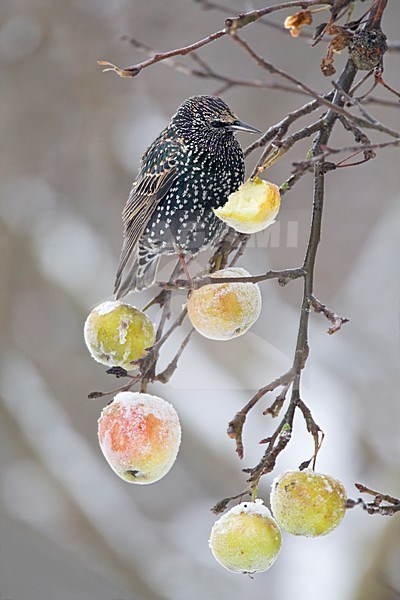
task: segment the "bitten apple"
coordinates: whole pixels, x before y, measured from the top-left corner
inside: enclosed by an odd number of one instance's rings
[[[213,209],[214,214],[238,232],[251,234],[261,231],[273,224],[280,208],[280,194],[278,186],[270,182],[257,178],[253,180],[248,180],[239,187],[237,191],[229,195],[227,203],[221,207]]]

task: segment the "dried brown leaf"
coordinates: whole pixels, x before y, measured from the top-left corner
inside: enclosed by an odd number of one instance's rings
[[[304,10],[296,13],[287,17],[284,22],[284,26],[286,29],[290,29],[290,33],[292,37],[298,37],[300,34],[302,26],[310,25],[312,22],[312,15],[310,10]]]

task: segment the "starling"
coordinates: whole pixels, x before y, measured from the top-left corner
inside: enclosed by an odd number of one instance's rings
[[[226,226],[211,210],[224,204],[229,194],[237,190],[244,178],[244,154],[234,135],[234,131],[260,132],[254,128],[241,122],[221,98],[210,96],[193,96],[182,103],[168,125],[147,150],[141,160],[140,169],[123,212],[124,240],[116,277],[114,293],[118,299],[131,291],[145,289],[153,284],[161,255],[178,254],[182,257],[195,255],[218,240]]]

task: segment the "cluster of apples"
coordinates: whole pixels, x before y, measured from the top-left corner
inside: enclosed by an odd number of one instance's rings
[[[145,484],[157,481],[169,471],[177,456],[181,438],[181,429],[178,415],[172,405],[159,397],[144,393],[125,391],[117,394],[111,403],[104,408],[98,421],[98,436],[101,449],[108,463],[117,475],[130,483]],[[118,301],[106,301],[93,309],[86,320],[84,330],[85,342],[91,354],[95,360],[110,367],[121,367],[127,370],[133,370],[135,361],[146,355],[147,349],[153,345],[155,340],[155,327],[146,314],[131,305]]]
[[[173,406],[158,397],[140,393],[122,392],[103,410],[98,423],[98,431],[100,446],[109,464],[120,477],[129,482],[142,484],[156,481],[168,472],[176,457],[180,443],[181,431],[178,416]],[[203,286],[191,292],[187,304],[188,314],[192,324],[203,336],[215,340],[229,340],[245,333],[258,318],[261,310],[261,294],[258,285],[250,282],[235,281],[236,278],[248,277],[250,273],[240,268],[228,268],[211,273],[211,278],[225,278],[231,281]],[[155,340],[155,327],[145,313],[126,303],[119,301],[107,301],[93,308],[85,323],[84,334],[86,345],[95,360],[110,367],[121,367],[129,371],[135,368],[135,362],[144,357]],[[240,231],[252,232],[260,230],[272,223],[279,209],[280,198],[278,187],[258,179],[244,183],[238,191],[230,196],[226,205],[215,211],[218,216]]]
[[[158,480],[169,471],[177,455],[181,436],[181,430],[178,416],[172,405],[158,397],[147,394],[127,392],[118,393],[113,401],[104,408],[98,423],[99,442],[104,455],[113,470],[124,480],[134,483],[150,483]],[[212,277],[224,277],[233,281],[206,285],[193,291],[190,295],[187,306],[190,319],[195,328],[206,337],[216,340],[228,340],[245,333],[258,317],[261,309],[261,295],[258,285],[248,282],[234,282],[235,278],[250,275],[244,269],[229,268],[212,273]],[[135,362],[144,357],[155,340],[155,327],[146,314],[131,305],[118,301],[107,301],[93,308],[85,323],[84,334],[86,345],[95,360],[110,367],[121,367],[127,370],[135,369]]]
[[[111,403],[104,408],[98,423],[99,442],[104,455],[113,470],[125,481],[142,484],[157,481],[169,471],[177,455],[181,436],[181,430],[178,416],[172,405],[157,396],[126,391],[117,394]],[[249,276],[246,270],[230,268],[213,273],[213,277],[225,277],[234,281],[203,286],[192,292],[188,301],[188,312],[192,323],[204,336],[216,340],[228,340],[246,332],[258,317],[261,309],[261,295],[258,285],[247,282],[234,282],[235,277]],[[95,307],[85,321],[84,334],[86,345],[95,360],[110,367],[121,367],[127,370],[135,369],[135,362],[144,356],[155,340],[155,327],[146,314],[131,305],[118,301],[107,301]]]
[[[273,480],[270,501],[274,517],[260,499],[250,502],[244,502],[234,507],[219,519],[213,526],[209,544],[215,558],[224,567],[233,573],[253,573],[267,571],[275,561],[280,551],[282,542],[281,529],[290,534],[309,537],[315,537],[325,535],[337,527],[344,516],[346,507],[346,491],[341,482],[334,477],[315,472],[310,469],[300,471],[287,471]]]
[[[267,571],[279,555],[282,540],[281,529],[291,534],[313,537],[327,534],[339,524],[345,513],[346,491],[338,479],[308,470],[288,471],[274,480],[270,499],[273,516],[261,500],[240,503],[217,520],[212,529],[209,544],[215,558],[224,567],[234,573],[251,573]],[[111,403],[104,408],[98,422],[98,436],[101,449],[108,463],[118,476],[129,483],[148,484],[158,481],[170,470],[177,456],[181,439],[181,428],[178,414],[172,405],[161,398],[145,393],[125,391],[117,394]],[[109,366],[131,367],[130,362],[138,359],[154,341],[154,326],[142,312],[118,301],[104,303],[93,310],[85,323],[85,339],[94,358]],[[260,307],[259,289],[254,284],[234,282],[205,286],[194,292],[195,302],[191,307],[197,326],[202,329],[208,324],[207,336],[216,339],[228,339],[241,333],[250,326],[248,307],[252,307],[253,317]],[[224,309],[232,305],[235,310],[227,311],[231,316],[241,314],[244,298],[246,321],[241,320],[240,331],[234,318],[225,318],[215,321],[218,310],[224,315]],[[200,323],[204,310],[210,310],[210,319]],[[242,287],[250,286],[252,291],[243,291]]]
[[[284,473],[273,482],[271,497],[273,516],[260,500],[240,503],[215,522],[211,532],[210,547],[217,561],[232,572],[249,573],[265,571],[273,564],[279,553],[281,545],[281,528],[294,535],[317,536],[326,534],[337,526],[344,515],[346,494],[342,484],[332,477],[305,470]],[[104,408],[98,421],[98,437],[101,450],[114,472],[126,482],[138,484],[149,484],[157,481],[169,472],[176,459],[181,441],[181,428],[178,414],[172,405],[161,398],[145,393],[124,391],[117,394],[111,403]],[[189,318],[195,329],[205,337],[215,340],[229,340],[245,333],[258,318],[261,310],[261,294],[257,283],[234,280],[250,276],[246,270],[232,267],[213,272],[210,277],[229,280],[206,285],[191,291],[187,305]],[[135,362],[144,357],[155,341],[155,327],[145,313],[130,305],[119,301],[107,301],[95,307],[85,322],[84,333],[86,345],[95,360],[110,367],[121,367],[129,371],[135,368]],[[249,233],[260,231],[273,223],[280,206],[279,190],[276,185],[257,179],[245,182],[235,193],[230,195],[226,205],[214,211],[216,215],[240,232]]]
[[[181,431],[178,415],[172,405],[160,398],[152,395],[127,391],[117,394],[112,402],[104,408],[98,423],[99,440],[102,451],[113,470],[124,480],[135,483],[150,483],[156,481],[168,472],[176,457],[180,443]],[[261,309],[261,295],[258,285],[247,282],[234,282],[235,277],[245,277],[249,275],[244,269],[230,268],[213,273],[211,277],[225,277],[233,281],[204,286],[192,292],[188,301],[188,312],[192,323],[204,336],[216,340],[228,340],[246,332],[258,317]],[[86,320],[84,330],[85,342],[93,358],[97,361],[110,367],[121,367],[127,370],[134,370],[136,361],[144,357],[155,340],[155,327],[145,313],[126,303],[119,301],[106,301],[93,309]]]

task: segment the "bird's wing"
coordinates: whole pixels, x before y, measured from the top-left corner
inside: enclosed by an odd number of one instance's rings
[[[161,134],[154,144],[147,150],[142,159],[138,178],[134,183],[129,197],[123,212],[124,232],[124,240],[115,283],[115,291],[119,289],[123,271],[129,259],[135,252],[140,238],[147,224],[160,201],[164,198],[176,177],[178,155],[182,152],[183,146],[179,140],[170,140],[165,134]]]

